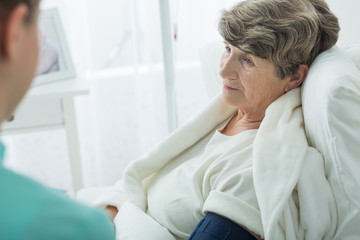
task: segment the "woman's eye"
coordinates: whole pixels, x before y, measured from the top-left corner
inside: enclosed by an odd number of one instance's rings
[[[246,58],[242,59],[247,63],[250,64],[254,63],[250,60],[252,59]]]
[[[230,53],[231,52],[231,48],[227,46],[225,47],[227,52]]]

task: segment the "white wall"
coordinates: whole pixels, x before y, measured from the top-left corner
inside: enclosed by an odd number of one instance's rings
[[[341,29],[339,39],[339,44],[351,44],[355,43],[360,44],[360,30],[359,26],[360,20],[360,13],[359,15],[360,7],[360,0],[327,0],[330,8],[335,14],[338,17]]]

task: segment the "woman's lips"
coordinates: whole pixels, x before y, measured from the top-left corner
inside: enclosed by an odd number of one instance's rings
[[[226,85],[224,85],[224,88],[228,90],[237,90],[237,89],[230,87]]]

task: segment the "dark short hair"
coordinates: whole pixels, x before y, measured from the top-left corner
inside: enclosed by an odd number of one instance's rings
[[[25,20],[26,23],[31,23],[35,17],[36,11],[38,7],[40,0],[0,0],[0,59],[2,58],[3,54],[1,46],[3,40],[2,31],[3,25],[6,20],[9,16],[10,13],[20,4],[25,4],[28,8],[29,10]]]
[[[8,16],[14,8],[20,4],[24,4],[28,7],[29,11],[28,15],[27,15],[25,20],[26,22],[30,22],[32,21],[34,17],[40,0],[0,0],[0,23],[2,23]]]
[[[282,79],[287,76],[294,74],[297,70],[300,64],[306,64],[310,66],[316,57],[322,52],[332,47],[337,41],[340,28],[337,17],[330,11],[327,3],[323,0],[247,0],[241,2],[228,11],[223,11],[219,24],[219,32],[225,40],[235,47],[254,55],[269,60],[275,64],[277,76]]]

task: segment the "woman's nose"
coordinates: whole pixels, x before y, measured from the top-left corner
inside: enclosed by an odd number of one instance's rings
[[[234,61],[231,56],[227,57],[223,57],[221,60],[220,65],[220,70],[219,75],[220,73],[221,78],[231,79],[235,79],[237,78],[236,65]]]

